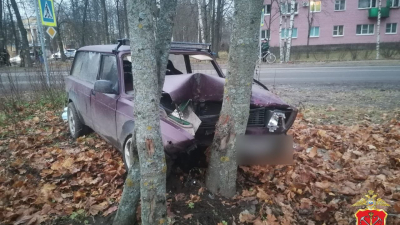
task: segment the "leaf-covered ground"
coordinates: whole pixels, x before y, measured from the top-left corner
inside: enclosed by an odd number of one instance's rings
[[[291,132],[297,145],[294,158],[296,165],[286,166],[264,166],[240,167],[238,178],[238,195],[232,199],[223,199],[208,192],[204,187],[203,180],[205,172],[204,168],[187,170],[175,167],[168,181],[168,213],[171,224],[217,225],[250,224],[258,225],[277,224],[354,224],[356,208],[350,206],[362,197],[371,189],[392,206],[385,208],[389,214],[388,224],[400,224],[400,127],[399,114],[388,116],[379,124],[363,119],[354,125],[324,125],[315,120],[316,116],[310,116],[309,110],[307,114],[299,114]],[[4,125],[0,129],[0,224],[109,224],[116,210],[122,190],[125,172],[120,153],[94,134],[74,140],[69,138],[66,123],[60,119],[60,112],[55,112],[44,107],[38,110],[21,109],[19,122],[3,121]]]

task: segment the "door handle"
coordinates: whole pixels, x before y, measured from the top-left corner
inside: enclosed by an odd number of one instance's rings
[[[95,93],[94,89],[91,89],[91,95],[95,95]]]

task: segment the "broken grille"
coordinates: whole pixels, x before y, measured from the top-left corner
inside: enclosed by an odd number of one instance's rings
[[[248,122],[248,126],[257,127],[264,127],[266,122],[266,109],[264,108],[259,108],[255,109],[251,109],[250,112]]]

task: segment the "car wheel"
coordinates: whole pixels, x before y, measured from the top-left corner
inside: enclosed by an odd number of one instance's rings
[[[130,148],[131,150],[132,141],[132,137],[129,137],[125,142],[123,149],[123,158],[125,166],[125,169],[128,171],[132,165],[133,161],[132,163],[131,153],[132,155]]]
[[[74,105],[71,101],[68,105],[68,109],[67,113],[69,128],[71,136],[72,137],[75,139],[83,135],[86,129],[85,130],[86,127],[85,126],[78,116],[78,114]]]
[[[130,151],[132,143],[132,138],[131,136],[127,138],[123,147],[123,159],[125,166],[126,171],[128,172],[128,171],[133,164],[134,162],[132,161],[131,154],[134,154]],[[167,169],[166,174],[167,172],[167,176],[169,176],[171,172],[172,164],[173,166],[173,161],[169,155],[165,154]],[[138,153],[134,153],[136,154]]]

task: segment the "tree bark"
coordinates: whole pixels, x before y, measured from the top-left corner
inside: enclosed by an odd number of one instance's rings
[[[216,56],[217,58],[219,54],[221,35],[221,27],[222,19],[223,7],[222,0],[217,0],[217,13],[216,17],[214,33],[215,43],[215,50]]]
[[[280,63],[283,63],[284,61],[284,50],[283,45],[282,30],[283,20],[282,3],[283,5],[282,0],[279,0],[279,9],[280,15],[279,32],[279,36],[280,52]]]
[[[60,24],[58,24],[57,28],[56,26],[57,34],[56,33],[57,37],[58,44],[61,60],[62,62],[66,61],[66,57],[64,52],[64,48],[63,44],[61,31],[60,26]]]
[[[128,18],[127,7],[127,0],[123,0],[124,8],[124,15],[125,21],[124,19],[125,27],[125,34],[129,40],[130,35],[129,32]]]
[[[134,99],[135,111],[134,109],[135,127],[132,135],[134,138],[133,153],[137,151],[139,156],[132,159],[137,163],[139,158],[140,165],[135,162],[129,171],[118,211],[113,224],[116,225],[123,225],[134,224],[136,219],[136,210],[139,194],[141,197],[141,216],[143,225],[163,224],[167,224],[166,201],[165,195],[166,191],[166,173],[167,169],[166,165],[164,149],[161,138],[160,125],[160,113],[159,104],[167,65],[171,42],[173,23],[176,12],[177,0],[160,0],[160,16],[155,27],[155,11],[154,2],[150,0],[145,1],[135,0],[128,1],[128,14],[130,35],[135,41],[131,43],[132,61],[132,74],[143,74],[143,76],[133,76],[135,90]],[[139,180],[140,182],[140,193],[139,190]]]
[[[32,66],[31,57],[30,59],[29,43],[27,37],[27,33],[24,27],[21,17],[18,7],[18,6],[15,0],[11,0],[11,4],[15,13],[19,29],[21,35],[22,47],[22,54],[24,59],[22,63],[21,61],[21,66],[25,66],[26,64],[29,68],[30,67]]]
[[[380,56],[380,31],[381,15],[381,8],[382,0],[378,0],[379,2],[378,8],[377,25],[377,35],[376,52],[376,60],[379,60]]]
[[[118,39],[122,38],[121,31],[120,21],[119,6],[119,0],[116,0],[116,5],[117,21],[118,37]]]
[[[3,52],[3,50],[5,46],[5,41],[3,26],[3,4],[2,0],[0,0],[0,54],[4,53]],[[1,55],[0,55],[1,58],[3,56]]]
[[[308,8],[307,20],[308,24],[308,29],[307,40],[306,57],[309,58],[310,49],[309,48],[310,35],[311,29],[313,22],[313,12],[311,12],[311,9],[310,0],[308,2],[309,7]]]
[[[211,0],[212,6],[211,5],[212,9],[212,10],[211,14],[212,12],[211,23],[211,35],[210,35],[211,37],[212,51],[215,52],[215,23],[216,17],[215,19],[216,15],[215,4],[216,0]]]
[[[106,0],[100,0],[103,13],[103,17],[104,27],[103,26],[105,38],[106,44],[109,44],[110,42],[109,30],[108,25],[108,19],[106,5]]]
[[[84,5],[83,17],[82,22],[82,46],[85,46],[85,38],[86,30],[85,28],[87,15],[87,11],[89,0],[85,0]]]
[[[200,39],[201,43],[205,43],[205,34],[203,20],[204,22],[203,15],[203,0],[197,0],[198,8],[198,15],[199,27],[199,31]]]
[[[10,4],[9,0],[7,2],[7,6],[10,17],[10,20],[12,32],[14,37],[16,52],[17,56],[19,53],[19,45],[20,45],[19,41],[19,37],[18,37],[14,22]]]
[[[232,197],[236,191],[237,164],[236,157],[236,138],[245,133],[248,120],[253,76],[258,56],[258,47],[259,20],[260,10],[263,4],[264,0],[235,0],[234,5],[233,28],[229,56],[227,77],[224,89],[225,90],[222,107],[213,142],[210,147],[211,155],[206,177],[206,187],[212,192],[227,197]]]
[[[293,28],[294,22],[294,18],[295,2],[296,4],[295,0],[291,0],[290,20],[288,36],[287,45],[287,50],[285,60],[285,62],[289,62],[290,60],[291,47],[292,35]]]

